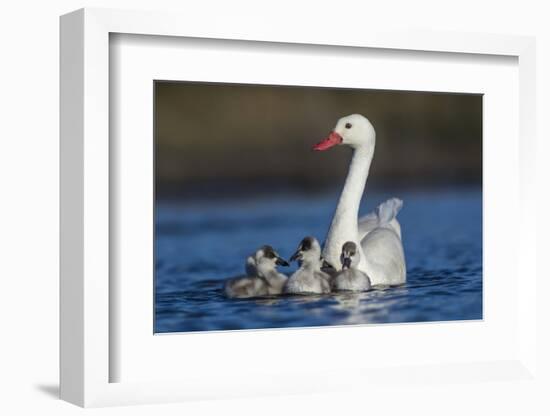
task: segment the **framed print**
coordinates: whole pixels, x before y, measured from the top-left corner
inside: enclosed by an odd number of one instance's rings
[[[287,393],[328,392],[399,379],[408,384],[437,379],[477,382],[483,379],[524,380],[534,373],[535,330],[533,326],[536,273],[533,256],[532,217],[525,215],[534,203],[528,183],[533,174],[534,47],[532,38],[506,36],[368,32],[324,34],[253,26],[246,36],[222,25],[210,29],[193,23],[191,18],[164,14],[86,9],[61,17],[61,172],[62,204],[61,396],[83,407]]]

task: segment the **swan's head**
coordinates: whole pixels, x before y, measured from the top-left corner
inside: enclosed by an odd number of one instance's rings
[[[301,264],[305,263],[310,264],[321,265],[321,248],[319,242],[313,237],[308,236],[303,239],[300,243],[296,251],[289,260],[292,261],[297,261]]]
[[[284,266],[289,266],[289,263],[281,257],[279,255],[272,247],[268,245],[264,245],[255,252],[254,257],[255,266],[257,271],[261,272],[275,269],[277,265]]]
[[[319,151],[323,151],[331,148],[337,145],[346,145],[354,148],[366,148],[374,152],[375,138],[375,129],[367,118],[359,114],[352,114],[339,119],[335,127],[328,137],[314,146],[313,149]]]
[[[352,267],[356,267],[360,259],[360,255],[356,245],[353,241],[349,241],[343,244],[340,259],[342,265],[342,269],[348,269]]]

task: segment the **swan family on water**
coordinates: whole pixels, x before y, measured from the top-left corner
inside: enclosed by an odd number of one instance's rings
[[[271,246],[265,245],[247,258],[245,266],[246,275],[228,280],[225,287],[227,296],[239,298],[283,294],[320,294],[335,291],[365,291],[376,285],[398,285],[406,282],[406,266],[401,237],[401,227],[396,217],[403,205],[400,199],[392,198],[380,204],[373,212],[359,218],[359,209],[375,148],[376,135],[374,128],[367,118],[356,113],[339,119],[329,137],[312,147],[317,151],[324,151],[338,145],[352,147],[353,154],[345,182],[323,246],[313,237],[306,237],[300,243],[296,252],[289,260],[299,262],[299,269],[289,277],[277,271],[277,265],[288,265]]]

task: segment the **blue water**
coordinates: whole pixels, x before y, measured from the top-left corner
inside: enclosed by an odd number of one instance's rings
[[[214,200],[187,203],[157,202],[156,222],[155,332],[173,332],[273,328],[331,325],[412,322],[482,319],[482,195],[479,189],[395,192],[390,194],[368,193],[362,205],[362,213],[367,213],[389,196],[400,196],[405,202],[399,217],[401,224],[408,272],[406,284],[398,287],[376,289],[365,293],[310,296],[283,296],[260,299],[227,299],[222,290],[224,279],[243,273],[245,257],[263,244],[271,244],[283,257],[289,257],[305,234],[324,239],[338,194],[310,196],[280,195],[250,200]],[[295,269],[294,265],[279,270],[290,273]]]

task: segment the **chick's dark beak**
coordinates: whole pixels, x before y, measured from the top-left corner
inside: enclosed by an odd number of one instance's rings
[[[349,269],[351,266],[351,258],[349,257],[344,257],[342,263],[342,268],[345,269]]]
[[[277,257],[276,260],[276,265],[287,267],[289,266],[289,263],[287,261],[280,257]]]

